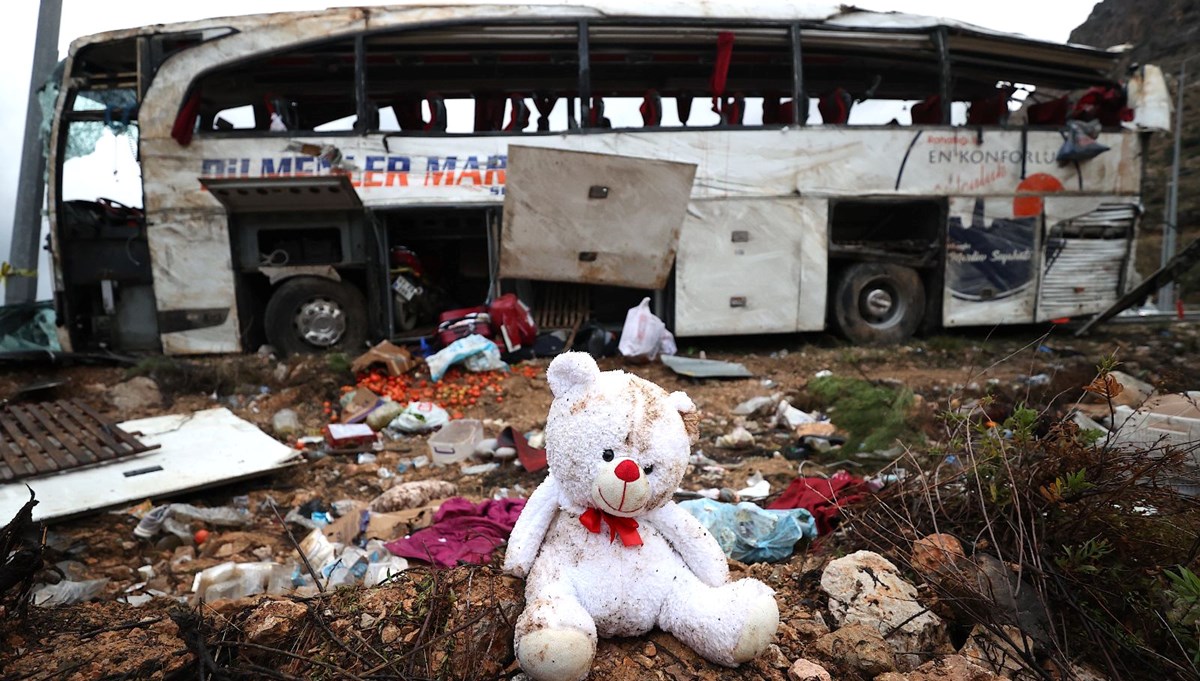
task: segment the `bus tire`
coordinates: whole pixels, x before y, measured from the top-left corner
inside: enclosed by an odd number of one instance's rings
[[[351,284],[314,277],[296,277],[286,281],[274,291],[265,309],[264,322],[268,342],[285,355],[304,354],[328,351],[339,351],[356,354],[363,350],[366,340],[368,326],[365,299],[361,292]]]
[[[848,340],[857,344],[872,345],[887,345],[903,342],[914,334],[924,317],[926,297],[921,277],[915,269],[895,264],[872,262],[851,263],[840,272],[832,298],[832,322],[838,332]]]

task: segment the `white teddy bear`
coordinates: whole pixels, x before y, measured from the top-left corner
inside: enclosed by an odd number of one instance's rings
[[[634,636],[658,626],[715,663],[734,667],[759,655],[773,639],[780,619],[773,591],[760,581],[745,578],[729,584],[727,560],[713,537],[695,518],[671,500],[684,475],[698,428],[695,406],[683,392],[666,393],[661,387],[622,371],[601,372],[589,354],[571,352],[556,357],[547,370],[553,397],[545,431],[550,474],[528,500],[509,540],[504,567],[510,574],[527,578],[526,607],[515,627],[515,647],[522,669],[536,681],[573,681],[585,678],[590,671],[598,636]]]

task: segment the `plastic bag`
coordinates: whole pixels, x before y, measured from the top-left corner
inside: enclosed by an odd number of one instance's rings
[[[451,366],[460,362],[465,362],[468,369],[472,371],[503,370],[508,367],[500,358],[499,349],[494,342],[477,334],[472,334],[451,343],[441,350],[426,359],[431,379],[437,383]],[[478,354],[481,358],[475,359]]]
[[[46,585],[36,589],[31,596],[33,604],[40,607],[51,607],[78,603],[86,601],[99,595],[110,580],[107,578],[78,581],[64,580],[52,585]]]
[[[815,538],[817,534],[815,520],[806,509],[768,510],[748,502],[742,502],[735,505],[707,499],[696,499],[680,502],[680,506],[695,516],[713,535],[727,556],[745,563],[780,561],[790,556],[797,541],[804,538]]]
[[[664,334],[667,333],[664,322],[650,311],[650,297],[645,297],[639,305],[628,311],[618,346],[622,355],[630,359],[651,360],[655,359],[662,348]],[[672,336],[670,343],[673,351],[674,341]]]
[[[1101,125],[1099,121],[1086,122],[1077,120],[1072,120],[1067,122],[1066,138],[1059,150],[1056,159],[1059,163],[1068,163],[1090,159],[1110,149],[1106,146],[1098,143],[1096,139],[1101,131]]]
[[[387,429],[409,433],[418,433],[437,429],[449,422],[449,414],[445,409],[431,402],[410,402],[400,414],[388,424]]]

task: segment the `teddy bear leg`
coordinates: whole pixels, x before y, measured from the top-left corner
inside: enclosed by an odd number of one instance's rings
[[[515,629],[516,653],[521,667],[529,677],[537,681],[579,681],[587,676],[590,671],[596,648],[597,635],[594,620],[579,603],[572,590],[564,585],[555,585],[542,589],[534,599],[528,593],[526,608],[518,619]]]
[[[774,638],[779,621],[778,607],[772,591],[758,580],[744,579],[717,587],[707,586],[689,573],[686,579],[678,580],[659,617],[659,627],[676,637],[707,659],[728,666],[735,666],[754,658],[764,651]]]

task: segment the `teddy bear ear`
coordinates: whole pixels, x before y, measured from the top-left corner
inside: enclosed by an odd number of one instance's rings
[[[589,385],[599,377],[600,371],[594,359],[587,352],[569,352],[558,355],[550,364],[547,371],[547,376],[552,392],[556,397],[560,397],[573,388],[582,385]]]
[[[674,409],[682,414],[692,413],[696,411],[696,406],[688,396],[681,391],[675,391],[668,395],[668,402]]]

